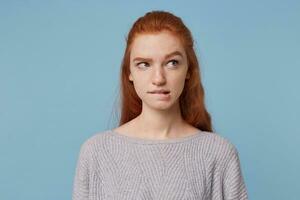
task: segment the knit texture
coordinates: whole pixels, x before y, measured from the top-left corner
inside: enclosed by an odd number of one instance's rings
[[[227,139],[215,133],[203,131],[199,130],[197,134],[191,135],[184,137],[161,140],[149,139],[145,139],[127,136],[111,130],[106,130],[95,134],[82,143],[79,154],[74,179],[72,200],[134,200],[248,200],[247,191],[242,174],[238,152],[235,146]]]

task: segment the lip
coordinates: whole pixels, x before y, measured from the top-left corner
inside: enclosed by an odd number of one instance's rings
[[[168,93],[164,94],[166,93],[149,93],[153,95],[159,100],[167,101],[170,100],[171,96],[169,91]]]
[[[149,92],[149,93],[154,94],[169,94],[170,92],[170,91],[163,89],[159,89],[161,90],[154,90]]]

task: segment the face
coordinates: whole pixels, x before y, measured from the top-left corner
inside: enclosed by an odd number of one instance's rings
[[[184,87],[185,81],[190,76],[187,73],[188,68],[187,59],[184,49],[179,39],[175,36],[165,31],[164,32],[149,34],[142,34],[137,36],[133,41],[130,56],[130,71],[129,80],[133,82],[137,94],[143,102],[143,106],[148,106],[157,109],[165,109],[177,103]],[[156,90],[160,90],[162,89],[170,92],[168,94],[150,93]]]

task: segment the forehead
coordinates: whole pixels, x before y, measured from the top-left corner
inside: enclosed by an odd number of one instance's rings
[[[180,51],[183,55],[184,53],[184,49],[182,43],[181,43],[179,38],[172,34],[167,32],[158,32],[160,33],[143,34],[137,35],[134,40],[131,47],[131,53],[130,57],[132,58],[136,56],[142,56],[140,57],[147,56],[145,57],[154,56],[163,56],[171,52],[176,51]]]

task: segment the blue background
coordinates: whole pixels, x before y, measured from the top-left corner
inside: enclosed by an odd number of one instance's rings
[[[212,116],[216,132],[232,141],[238,149],[243,173],[250,199],[261,200],[295,200],[299,198],[299,173],[300,165],[299,154],[300,134],[299,121],[300,109],[299,105],[300,43],[300,3],[296,1],[179,1],[139,1],[117,2],[50,0],[52,1],[1,1],[0,6],[0,175],[0,200],[20,200],[27,199],[36,200],[71,199],[73,179],[80,146],[86,139],[96,133],[116,126],[118,117],[116,113],[120,65],[125,45],[125,37],[133,22],[149,10],[166,10],[180,16],[192,32],[196,43],[196,49],[200,62],[205,90],[207,107]]]

